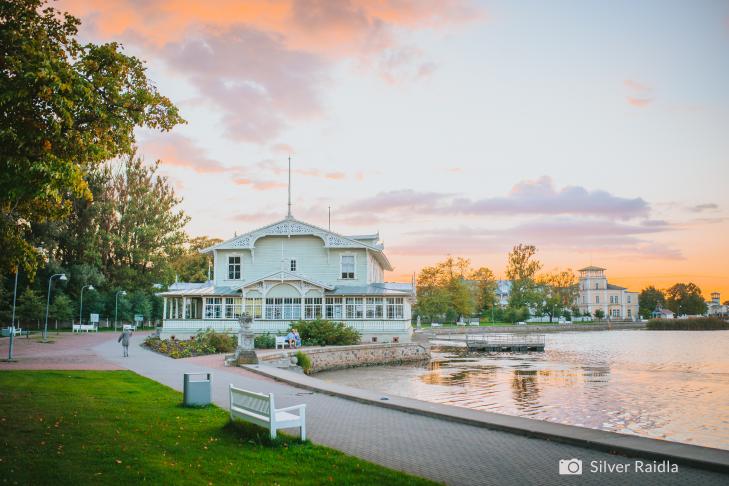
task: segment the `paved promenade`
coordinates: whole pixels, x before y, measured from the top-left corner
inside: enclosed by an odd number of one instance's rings
[[[385,466],[450,484],[518,485],[531,484],[585,484],[726,485],[729,480],[729,475],[679,466],[679,473],[601,474],[588,472],[590,461],[605,461],[609,464],[626,463],[634,464],[634,460],[594,450],[444,420],[375,406],[317,392],[311,392],[262,377],[240,368],[222,368],[219,358],[208,357],[174,360],[140,348],[141,335],[133,336],[129,358],[123,358],[115,335],[91,337],[95,344],[91,349],[97,356],[92,363],[97,365],[103,360],[109,368],[126,368],[178,390],[182,388],[184,372],[213,372],[213,402],[224,408],[228,407],[228,387],[230,383],[251,390],[276,393],[278,406],[307,403],[307,427],[311,440]],[[574,457],[582,460],[585,473],[580,477],[558,476],[558,460]],[[66,349],[74,347],[72,339],[85,337],[73,336],[60,341]],[[7,369],[5,364],[0,364],[0,370]],[[83,343],[83,348],[88,349],[89,343]],[[22,367],[22,362],[13,367]]]

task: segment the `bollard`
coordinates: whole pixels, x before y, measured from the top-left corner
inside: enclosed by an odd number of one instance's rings
[[[196,407],[209,405],[211,402],[211,389],[212,373],[184,373],[183,400],[183,405]],[[204,376],[204,378],[193,380],[193,376]]]

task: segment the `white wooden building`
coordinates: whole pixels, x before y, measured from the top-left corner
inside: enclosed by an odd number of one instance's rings
[[[344,323],[360,332],[364,342],[409,342],[411,334],[411,306],[416,300],[412,284],[384,283],[384,272],[393,270],[377,234],[346,236],[297,220],[290,215],[285,219],[238,236],[201,251],[212,256],[214,263],[214,277],[206,283],[176,283],[160,295],[164,300],[164,315],[161,336],[185,338],[205,329],[238,333],[238,316],[245,311],[253,317],[253,328],[256,333],[284,333],[294,321],[322,318]]]

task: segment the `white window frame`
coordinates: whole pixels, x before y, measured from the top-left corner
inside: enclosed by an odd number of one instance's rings
[[[228,255],[227,260],[228,269],[227,276],[228,276],[227,280],[241,280],[242,276],[242,257],[239,255]],[[238,263],[231,263],[231,259],[236,258],[238,259]],[[235,267],[237,264],[237,271],[238,275],[239,276],[235,277]]]
[[[339,280],[357,280],[357,255],[353,253],[346,253],[341,255],[340,256],[340,263]],[[353,268],[352,277],[343,277],[344,272],[343,269],[343,257],[353,257]]]

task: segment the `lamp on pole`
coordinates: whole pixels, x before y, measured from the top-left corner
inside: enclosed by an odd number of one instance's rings
[[[51,285],[54,278],[57,277],[62,281],[66,281],[67,279],[65,273],[60,273],[58,274],[50,275],[48,287],[47,304],[45,318],[44,330],[43,335],[43,342],[47,342],[47,326],[48,322],[49,308],[51,292]]]
[[[84,289],[88,288],[90,290],[94,290],[94,289],[93,285],[89,284],[88,285],[82,286],[80,296],[80,306],[79,321],[79,325],[83,324],[82,323],[82,319],[83,301],[83,293]]]
[[[118,308],[118,299],[119,295],[123,295],[122,296],[126,295],[126,291],[122,290],[120,290],[116,292],[115,301],[115,311],[114,330],[116,331],[117,326]]]

